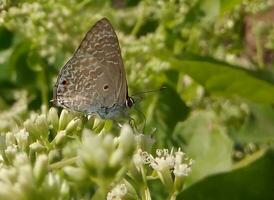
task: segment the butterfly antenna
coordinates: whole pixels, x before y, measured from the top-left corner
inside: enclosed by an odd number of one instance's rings
[[[164,86],[158,89],[151,90],[140,92],[135,93],[131,95],[132,97],[137,96],[138,96],[149,93],[156,92],[160,92],[166,89],[167,87]]]

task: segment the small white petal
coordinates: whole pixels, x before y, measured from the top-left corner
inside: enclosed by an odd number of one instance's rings
[[[107,195],[107,200],[120,200],[126,195],[127,191],[126,185],[122,183],[123,184],[119,184],[114,187]]]

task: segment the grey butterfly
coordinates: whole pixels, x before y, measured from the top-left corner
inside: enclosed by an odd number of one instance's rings
[[[134,104],[134,100],[128,96],[128,87],[120,49],[118,39],[114,30],[108,19],[104,18],[96,23],[86,34],[80,45],[71,58],[61,69],[54,87],[53,96],[53,102],[58,106],[90,115],[94,114],[98,114],[101,118],[112,119],[125,114],[125,111]]]

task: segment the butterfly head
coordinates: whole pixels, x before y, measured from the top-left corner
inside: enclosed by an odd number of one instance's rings
[[[127,106],[125,107],[131,108],[134,104],[135,103],[134,99],[128,96],[126,99],[125,105]]]

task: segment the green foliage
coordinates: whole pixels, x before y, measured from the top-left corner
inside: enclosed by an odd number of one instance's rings
[[[225,128],[217,123],[218,117],[215,112],[209,111],[203,111],[198,112],[193,112],[186,121],[178,124],[175,131],[175,137],[179,140],[184,140],[185,143],[184,148],[193,159],[195,159],[195,164],[193,167],[192,172],[187,181],[194,182],[203,178],[208,175],[226,171],[231,170],[232,166],[232,162],[231,157],[233,149],[233,144],[231,139],[227,136]],[[197,143],[201,143],[198,146]]]
[[[175,199],[179,193],[178,199],[272,199],[273,171],[271,167],[273,162],[274,111],[273,107],[274,99],[273,48],[274,29],[270,13],[263,16],[265,12],[273,13],[273,2],[269,0],[258,1],[226,0],[113,0],[95,1],[60,0],[56,1],[4,0],[0,3],[0,148],[1,155],[0,174],[0,199],[92,199],[104,199],[108,194],[110,199],[117,195],[122,195],[124,199]],[[165,87],[164,91],[134,97],[137,103],[131,114],[134,119],[133,130],[126,125],[121,129],[115,122],[89,118],[63,110],[60,114],[55,108],[49,108],[53,85],[60,68],[71,56],[85,34],[94,23],[102,17],[108,17],[115,29],[119,39],[128,81],[129,94]],[[181,155],[180,148],[196,161],[193,166],[185,160],[175,163],[176,156]],[[159,170],[154,161],[158,159],[169,160],[174,160],[172,167]],[[192,173],[182,179],[174,171],[187,166],[192,168]],[[159,148],[169,149],[155,155],[154,150]],[[145,128],[143,118],[138,110],[142,111],[146,117]],[[180,194],[184,185],[186,190]],[[260,171],[260,176],[253,176]],[[220,193],[214,188],[220,188]]]
[[[256,200],[265,199],[273,199],[274,197],[272,190],[272,185],[274,176],[272,168],[273,164],[273,151],[271,150],[262,157],[255,162],[244,168],[235,170],[229,173],[224,173],[209,177],[209,178],[198,183],[181,194],[178,198],[183,199],[219,199],[223,200],[227,199],[243,199],[247,198]],[[253,179],[256,173],[257,178]]]
[[[212,93],[212,95],[218,95],[233,98],[234,96],[241,97],[254,102],[266,104],[270,104],[274,103],[274,87],[272,83],[260,78],[254,76],[252,72],[238,68],[235,66],[230,66],[225,64],[221,64],[217,62],[210,61],[186,60],[172,60],[172,66],[178,70],[186,73],[199,83],[203,85],[208,92]]]

